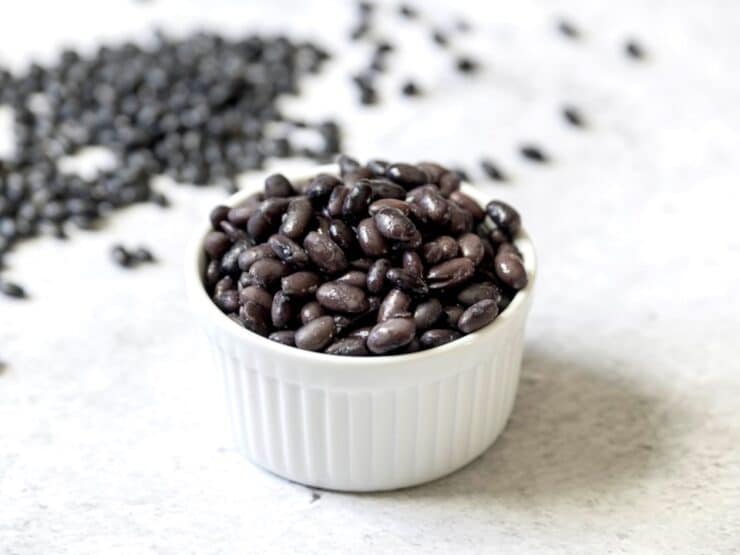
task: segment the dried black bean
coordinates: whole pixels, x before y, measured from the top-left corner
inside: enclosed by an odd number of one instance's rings
[[[585,127],[585,120],[581,112],[576,108],[572,106],[564,106],[562,109],[562,115],[566,122],[575,127]]]
[[[571,39],[575,39],[580,38],[580,32],[576,26],[572,22],[562,19],[557,22],[557,29],[562,35]]]
[[[346,255],[338,245],[327,236],[314,232],[310,232],[304,240],[304,247],[310,258],[316,265],[324,271],[330,273],[338,273],[344,271],[347,267],[347,262]]]
[[[346,221],[356,221],[362,218],[367,213],[367,209],[373,194],[373,189],[367,182],[361,181],[351,187],[345,198],[342,209],[342,214]]]
[[[384,208],[389,208],[401,211],[404,215],[408,216],[410,212],[410,208],[409,204],[402,200],[393,198],[383,198],[374,202],[368,207],[368,211],[371,216],[374,215]]]
[[[241,269],[238,264],[239,259],[243,252],[244,252],[249,248],[249,244],[245,241],[238,241],[232,245],[230,249],[225,253],[221,259],[221,273],[237,275]]]
[[[358,287],[345,283],[335,281],[325,283],[320,286],[316,293],[316,299],[323,307],[331,311],[352,314],[364,312],[368,309],[368,303],[365,291]]]
[[[419,86],[412,80],[408,80],[402,84],[401,91],[404,96],[408,96],[412,97],[421,95],[421,90]]]
[[[365,356],[369,354],[369,352],[365,344],[365,340],[358,337],[348,337],[339,340],[331,344],[325,351],[327,354],[343,356]]]
[[[439,188],[440,192],[444,197],[448,197],[455,191],[459,190],[461,183],[461,176],[456,172],[448,171],[439,178]]]
[[[218,280],[220,279],[221,275],[220,266],[220,262],[216,260],[212,260],[206,267],[205,276],[205,282],[208,287],[213,287]]]
[[[341,185],[341,181],[335,176],[328,174],[318,174],[310,183],[304,192],[305,196],[311,200],[327,200],[332,191],[336,186]]]
[[[407,272],[418,277],[423,277],[424,272],[424,268],[420,255],[414,251],[407,250],[402,253],[402,267]]]
[[[452,328],[456,328],[460,317],[464,311],[462,307],[455,305],[444,306],[443,313],[443,321],[448,327]]]
[[[453,258],[457,256],[459,251],[459,246],[457,241],[453,238],[449,236],[443,235],[430,242],[422,246],[422,253],[424,260],[429,264],[436,264]]]
[[[227,216],[230,210],[227,206],[220,205],[215,207],[211,210],[209,218],[213,229],[217,231],[220,230],[219,224],[223,221],[227,219]]]
[[[15,283],[8,281],[0,280],[0,293],[11,298],[22,299],[27,298],[27,294],[23,287]]]
[[[443,224],[449,221],[450,214],[449,209],[449,205],[446,199],[438,192],[431,190],[427,190],[420,196],[418,203],[426,219],[435,224]]]
[[[348,332],[346,336],[349,338],[359,338],[365,341],[371,330],[373,326],[365,326],[363,327],[357,328]]]
[[[460,317],[457,324],[458,328],[464,333],[471,333],[491,323],[498,316],[498,307],[496,301],[489,299],[484,299],[467,308]]]
[[[242,252],[241,252],[237,260],[238,266],[242,271],[248,271],[252,264],[258,260],[265,258],[276,258],[276,255],[269,244],[262,244],[247,248]]]
[[[369,271],[369,270],[372,265],[374,261],[369,258],[357,258],[350,261],[350,267],[353,269],[365,272]]]
[[[320,351],[330,344],[334,338],[336,333],[336,329],[334,319],[330,316],[321,316],[300,327],[295,334],[295,346],[301,349],[315,351]]]
[[[234,226],[238,228],[245,228],[249,219],[259,208],[255,206],[245,205],[231,208],[227,214],[228,221]]]
[[[624,48],[625,53],[630,57],[634,59],[639,60],[643,59],[646,55],[643,46],[633,39],[630,39],[625,43]]]
[[[467,74],[473,73],[477,71],[479,67],[478,62],[470,57],[466,56],[459,56],[455,61],[455,65],[458,71],[462,73]]]
[[[151,263],[155,261],[155,257],[149,248],[142,246],[138,246],[131,254],[133,258],[136,262]]]
[[[393,318],[404,317],[410,317],[411,299],[405,292],[399,289],[392,289],[384,298],[379,307],[378,312],[377,321],[380,322]]]
[[[376,354],[384,354],[400,348],[410,343],[414,338],[416,331],[413,319],[407,318],[394,318],[381,322],[373,327],[368,336],[366,344],[369,350]]]
[[[375,176],[380,177],[384,177],[390,165],[387,161],[379,159],[374,159],[367,161],[366,168],[370,170]]]
[[[426,176],[426,182],[432,184],[438,184],[444,174],[448,172],[448,169],[441,165],[433,162],[422,162],[417,164],[417,166]]]
[[[355,243],[355,237],[353,232],[349,226],[343,221],[338,219],[335,219],[331,221],[328,229],[330,238],[345,251],[351,250]]]
[[[449,226],[450,232],[454,235],[460,235],[472,231],[474,224],[474,222],[472,214],[453,203],[450,203],[448,208],[449,218]]]
[[[367,179],[362,182],[369,184],[373,192],[372,200],[385,199],[396,199],[403,200],[406,196],[406,190],[401,186],[386,179]]]
[[[349,188],[343,185],[339,185],[333,189],[327,202],[326,211],[327,215],[333,218],[341,217],[344,203],[349,192]]]
[[[131,253],[122,245],[114,245],[111,250],[111,255],[115,263],[122,267],[128,268],[132,266],[135,261]],[[217,232],[213,232],[206,236],[204,247],[207,252],[219,252],[221,246],[217,239],[212,237],[210,242],[207,241],[211,235]],[[225,234],[221,234],[227,240],[226,249],[231,244]]]
[[[437,347],[453,341],[460,338],[461,334],[455,330],[447,329],[431,329],[426,331],[419,337],[419,341],[422,347],[426,349]]]
[[[204,240],[204,249],[212,259],[216,259],[222,257],[231,246],[231,242],[229,238],[225,233],[218,231],[211,231],[206,236]]]
[[[480,206],[473,198],[459,191],[455,191],[450,194],[449,199],[461,208],[471,213],[475,222],[478,222],[484,219],[485,215],[485,211]]]

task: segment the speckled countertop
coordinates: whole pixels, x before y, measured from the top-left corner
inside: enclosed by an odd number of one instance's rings
[[[740,552],[740,223],[740,73],[740,4],[719,0],[668,0],[611,2],[526,0],[477,8],[472,0],[454,3],[477,27],[460,45],[487,61],[479,79],[468,81],[446,69],[448,62],[408,23],[385,27],[407,36],[409,45],[393,68],[385,106],[359,113],[345,77],[364,57],[356,48],[306,88],[306,97],[288,108],[343,115],[349,151],[358,154],[451,160],[471,165],[482,153],[494,156],[514,178],[509,185],[480,185],[519,207],[539,250],[541,273],[530,323],[520,392],[509,426],[491,450],[462,471],[430,485],[393,493],[354,495],[312,491],[259,471],[232,451],[222,408],[221,383],[185,300],[181,268],[188,235],[223,193],[216,190],[200,191],[158,183],[175,204],[164,219],[156,206],[137,207],[116,216],[104,232],[78,235],[71,244],[45,240],[19,250],[12,259],[13,275],[33,292],[33,301],[21,304],[0,299],[0,357],[9,363],[0,377],[0,551],[4,554],[153,554],[405,552],[727,554]],[[238,32],[252,26],[259,11],[262,29],[280,28],[281,13],[299,13],[288,26],[336,46],[350,22],[351,7],[340,1],[206,2],[47,2],[28,0],[8,8],[0,19],[0,61],[21,64],[32,56],[47,57],[58,44],[94,44],[99,38],[129,36],[153,21],[185,26],[204,24]],[[162,262],[127,274],[109,263],[108,249],[114,240],[152,243]],[[514,147],[525,139],[542,143],[555,160],[548,168],[519,160]],[[415,75],[432,94],[412,103],[389,92],[404,75]],[[557,111],[563,102],[573,102],[588,115],[592,127],[583,133],[563,125]],[[566,42],[552,30],[556,14],[568,15],[587,32],[580,43]],[[619,48],[629,34],[642,38],[651,55],[644,64],[628,62]],[[447,20],[452,8],[429,8],[430,17]],[[329,102],[322,82],[338,80]]]

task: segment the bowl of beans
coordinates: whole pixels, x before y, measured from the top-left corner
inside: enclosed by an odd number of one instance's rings
[[[187,277],[190,301],[205,330],[225,381],[227,407],[237,448],[257,465],[285,478],[311,486],[344,491],[378,491],[417,485],[451,473],[481,455],[501,433],[511,412],[518,387],[525,327],[535,275],[535,254],[517,211],[504,201],[486,198],[482,191],[462,182],[457,174],[436,163],[405,164],[373,160],[364,164],[343,155],[336,166],[319,167],[307,176],[295,177],[274,174],[245,188],[211,211],[210,220],[198,233],[189,254]]]

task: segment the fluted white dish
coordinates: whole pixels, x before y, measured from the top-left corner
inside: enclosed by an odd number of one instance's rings
[[[210,301],[202,281],[205,264],[201,243],[209,228],[205,224],[196,236],[189,251],[186,272],[189,300],[207,335],[224,379],[230,424],[237,448],[252,462],[284,478],[315,487],[347,491],[376,491],[407,487],[433,480],[459,469],[482,454],[502,432],[512,410],[518,386],[523,348],[525,324],[531,303],[536,270],[535,253],[529,237],[521,231],[515,243],[523,255],[529,281],[493,323],[454,342],[430,350],[402,355],[371,357],[342,357],[310,352],[278,344],[234,324]],[[235,207],[263,185],[256,181],[229,198],[224,204]],[[476,189],[465,184],[461,190],[485,205],[488,200]],[[335,171],[333,166],[315,171]]]

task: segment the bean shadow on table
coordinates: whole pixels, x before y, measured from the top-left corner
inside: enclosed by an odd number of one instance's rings
[[[653,473],[664,471],[669,459],[668,448],[663,439],[672,435],[666,428],[681,428],[680,421],[691,416],[671,409],[657,390],[632,382],[626,378],[634,370],[623,361],[591,360],[587,357],[565,356],[554,351],[533,349],[526,352],[518,395],[512,416],[504,432],[490,449],[462,470],[427,485],[379,495],[401,495],[409,499],[442,498],[462,496],[485,497],[502,502],[515,499],[530,502],[544,502],[581,495],[598,496],[613,488],[625,488],[637,485]]]

